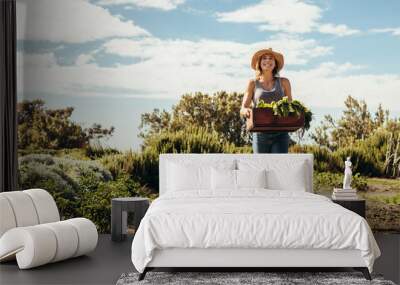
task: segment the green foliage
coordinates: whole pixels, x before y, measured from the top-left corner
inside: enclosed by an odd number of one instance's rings
[[[310,137],[319,145],[328,147],[332,150],[342,147],[350,146],[354,144],[358,141],[367,139],[376,130],[388,121],[389,111],[384,111],[380,104],[375,114],[374,119],[369,111],[365,101],[359,101],[349,95],[344,102],[346,107],[341,118],[335,121],[329,114],[325,116],[321,126],[317,127]]]
[[[111,199],[117,197],[125,197],[138,196],[149,197],[153,200],[156,196],[147,188],[142,186],[128,175],[120,173],[114,181],[110,171],[106,170],[98,161],[85,161],[67,158],[59,158],[48,155],[32,154],[19,158],[19,185],[21,189],[38,188],[42,188],[48,191],[54,198],[59,209],[62,219],[66,219],[74,217],[85,217],[90,219],[94,222],[101,233],[109,232]]]
[[[157,153],[223,153],[226,149],[227,153],[233,149],[234,145],[225,142],[223,137],[219,135],[216,131],[209,131],[205,128],[201,127],[195,127],[191,126],[175,132],[162,132],[158,135],[150,137],[143,142],[143,146],[148,149],[152,149]]]
[[[136,181],[152,189],[152,193],[158,193],[158,181],[159,173],[158,165],[160,153],[251,153],[251,147],[247,146],[241,147],[237,147],[230,143],[224,142],[224,139],[215,132],[210,132],[203,128],[187,127],[187,128],[176,132],[164,131],[159,134],[155,134],[146,138],[143,143],[143,150],[139,152],[128,151],[122,154],[110,155],[104,156],[101,160],[102,164],[115,176],[123,174],[128,174]]]
[[[269,108],[273,110],[275,116],[285,117],[293,115],[299,116],[300,114],[304,113],[305,122],[304,126],[304,130],[308,130],[310,127],[310,123],[312,119],[312,112],[307,108],[303,104],[303,103],[297,100],[289,101],[287,95],[278,101],[274,101],[270,103],[266,103],[261,99],[257,105],[257,108]]]
[[[51,193],[55,200],[59,208],[61,217],[68,218],[79,216],[79,208],[81,188],[84,183],[80,180],[85,180],[89,175],[92,180],[92,185],[101,181],[107,181],[112,180],[111,173],[98,163],[93,161],[84,161],[65,158],[59,158],[48,155],[33,154],[25,156],[19,158],[19,189],[40,188],[45,189]],[[87,182],[87,188],[91,188]]]
[[[114,126],[109,129],[104,129],[98,124],[93,124],[93,126],[85,129],[71,120],[71,116],[74,108],[70,107],[62,109],[46,109],[44,100],[37,100],[29,101],[25,100],[17,105],[18,113],[18,149],[52,149],[75,148],[81,148],[88,145],[91,139],[98,139],[111,136],[114,131]]]
[[[156,193],[158,192],[158,153],[151,150],[145,150],[141,152],[135,152],[131,150],[121,154],[111,155],[107,155],[100,159],[101,163],[112,173],[115,178],[121,175],[128,174],[133,179],[141,184],[150,188]]]
[[[334,157],[336,157],[338,161],[344,161],[347,157],[351,157],[352,167],[353,172],[357,172],[361,173],[366,176],[380,176],[382,172],[382,168],[380,166],[378,161],[376,161],[370,151],[367,149],[359,147],[343,147],[334,152]]]
[[[289,152],[294,153],[312,153],[314,158],[314,171],[319,172],[343,172],[344,166],[344,162],[338,159],[338,157],[334,155],[332,151],[325,147],[320,147],[316,145],[294,145],[289,148]]]
[[[366,176],[389,177],[398,177],[400,173],[400,119],[389,119],[389,112],[383,110],[380,105],[375,113],[375,117],[373,118],[364,101],[360,102],[350,96],[345,101],[346,108],[341,118],[335,121],[330,115],[325,116],[325,122],[314,130],[310,137],[320,146],[310,150],[315,156],[316,169],[319,171],[341,171],[343,168],[343,161],[349,155],[353,164],[353,171]],[[318,148],[324,148],[328,150],[322,158],[316,155]]]
[[[99,183],[96,187],[96,191],[91,191],[83,192],[81,201],[80,210],[83,216],[89,219],[95,223],[97,228],[99,232],[106,233],[110,231],[111,199],[119,197],[129,197],[130,193],[125,184],[118,181],[113,181],[109,183]]]
[[[28,148],[30,149],[18,149],[18,157],[26,156],[32,154],[38,154],[42,155],[45,154],[50,155],[56,157],[68,157],[73,159],[82,160],[90,160],[90,158],[86,156],[86,153],[85,148],[62,149],[34,149]]]
[[[171,113],[156,109],[151,113],[143,113],[140,127],[141,131],[140,136],[143,138],[153,137],[165,131],[172,133],[184,129],[192,127],[203,127],[211,132],[216,132],[220,135],[222,139],[237,146],[243,146],[250,143],[250,134],[246,131],[244,122],[240,115],[240,108],[243,94],[235,93],[227,93],[223,91],[212,94],[212,96],[199,92],[192,94],[184,94],[181,98],[177,105],[173,106]]]
[[[91,189],[85,187],[88,180],[84,178],[82,182],[83,186],[82,189],[86,188],[86,190],[82,192],[82,196],[80,206],[80,211],[83,217],[86,217],[95,223],[97,228],[100,233],[109,233],[111,224],[110,220],[111,216],[111,199],[121,197],[132,197],[136,196],[149,197],[153,200],[157,195],[151,195],[147,189],[143,187],[138,183],[133,181],[128,175],[121,175],[114,181],[110,181],[106,182],[102,181],[96,181],[91,183]]]
[[[327,148],[314,145],[304,145],[302,146],[298,145],[292,146],[289,150],[289,152],[300,153],[312,153],[314,157],[314,170],[318,172],[322,172],[343,173],[344,169],[344,162],[347,157],[351,156],[352,168],[353,173],[359,173],[364,176],[381,176],[383,171],[383,162],[378,160],[377,159],[378,154],[369,147],[365,144],[361,144],[356,146],[339,148],[335,152]]]
[[[384,167],[384,173],[389,176],[396,177],[400,176],[400,132],[396,133],[392,131],[389,135],[386,151]]]
[[[88,157],[91,159],[98,159],[104,156],[112,154],[121,154],[119,153],[121,152],[116,149],[108,147],[104,147],[99,143],[94,144],[90,143],[87,147],[84,148],[86,157]]]
[[[320,193],[322,188],[323,189],[329,186],[329,190],[332,191],[334,187],[339,188],[343,188],[343,174],[327,172],[314,172],[313,184],[314,182],[313,188],[316,193]],[[354,188],[360,191],[366,191],[368,188],[367,181],[365,177],[360,176],[357,172],[353,177],[351,185]]]

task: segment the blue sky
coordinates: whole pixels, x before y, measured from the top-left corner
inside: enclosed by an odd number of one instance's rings
[[[100,122],[106,126],[114,125],[117,131],[109,144],[122,148],[138,148],[140,142],[136,137],[141,113],[157,108],[166,108],[176,102],[182,94],[199,91],[211,93],[220,90],[243,92],[249,79],[255,76],[249,66],[251,55],[258,49],[271,47],[285,55],[285,65],[280,75],[291,81],[293,96],[322,114],[322,110],[340,110],[347,94],[366,101],[372,109],[381,103],[395,115],[400,109],[399,99],[400,81],[400,20],[395,16],[400,9],[400,1],[395,0],[387,1],[311,1],[289,0],[246,1],[224,0],[217,1],[161,0],[17,0],[18,34],[18,85],[19,99],[45,98],[50,106],[75,106],[74,119],[85,124]]]

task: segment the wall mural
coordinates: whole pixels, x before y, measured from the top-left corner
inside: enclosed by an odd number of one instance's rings
[[[110,198],[125,196],[145,196],[154,199],[158,192],[158,154],[167,152],[252,153],[252,138],[239,114],[242,99],[248,83],[256,75],[250,66],[251,56],[259,49],[270,47],[284,55],[285,64],[279,75],[290,80],[293,99],[303,102],[313,113],[310,130],[290,134],[290,152],[314,153],[314,190],[320,194],[330,196],[334,187],[342,187],[344,161],[351,156],[353,177],[352,186],[358,189],[358,195],[367,199],[367,219],[374,231],[400,230],[400,106],[398,97],[400,88],[399,25],[391,12],[400,9],[399,3],[384,5],[370,0],[358,14],[347,17],[347,12],[359,8],[355,2],[291,1],[222,1],[166,0],[162,1],[112,0],[17,0],[18,34],[18,82],[19,188],[24,189],[37,187],[46,189],[52,193],[64,218],[82,216],[93,220],[101,232],[110,232]]]

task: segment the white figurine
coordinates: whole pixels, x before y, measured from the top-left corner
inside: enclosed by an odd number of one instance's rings
[[[351,168],[352,164],[350,160],[350,157],[347,157],[347,160],[345,162],[345,168],[343,184],[343,189],[351,189],[352,173],[352,172]]]

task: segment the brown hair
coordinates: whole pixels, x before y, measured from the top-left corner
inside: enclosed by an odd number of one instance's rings
[[[256,65],[256,79],[259,79],[261,77],[262,73],[261,64],[261,60],[263,55],[260,55],[258,59]],[[278,74],[279,76],[278,69],[278,64],[275,58],[274,57],[275,66],[272,72],[273,77],[277,77]]]

